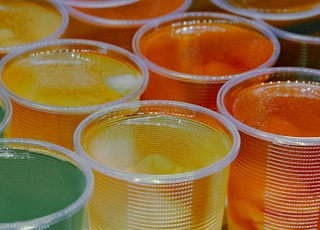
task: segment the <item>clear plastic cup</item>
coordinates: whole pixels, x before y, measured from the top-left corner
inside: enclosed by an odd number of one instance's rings
[[[61,37],[68,25],[69,21],[69,15],[67,10],[64,5],[55,3],[50,1],[40,0],[22,0],[14,1],[0,0],[0,8],[1,26],[0,31],[0,58],[8,53],[17,49],[31,47],[38,42],[47,41]]]
[[[22,139],[0,138],[0,178],[1,182],[0,197],[0,229],[4,230],[21,229],[26,229],[35,230],[42,229],[59,230],[63,229],[74,230],[82,229],[84,218],[84,210],[87,203],[93,192],[94,179],[91,169],[85,161],[69,150],[53,144],[36,140],[26,139]]]
[[[133,39],[133,48],[135,53],[144,60],[149,69],[150,79],[148,86],[141,98],[148,100],[176,100],[196,104],[216,111],[216,95],[221,86],[230,79],[241,75],[253,69],[272,66],[277,60],[280,50],[279,42],[274,34],[268,29],[260,24],[246,18],[229,14],[209,12],[189,12],[169,16],[147,23],[138,30]]]
[[[95,178],[95,184],[94,193],[88,205],[89,222],[91,230],[104,229],[193,229],[221,229],[223,219],[230,163],[236,158],[240,145],[240,139],[237,129],[227,120],[216,112],[196,105],[172,101],[145,101],[124,103],[98,111],[84,119],[77,128],[74,135],[75,151],[88,162],[94,172]]]
[[[60,145],[73,150],[73,132],[82,119],[91,113],[108,106],[120,103],[139,99],[141,94],[145,89],[148,82],[148,70],[142,61],[135,55],[122,48],[105,43],[90,40],[70,39],[60,39],[48,42],[39,43],[31,48],[10,53],[0,61],[1,86],[8,94],[13,106],[13,115],[8,131],[8,137],[38,139]]]
[[[320,167],[319,163],[320,155],[320,70],[294,67],[274,67],[252,71],[239,78],[231,79],[220,89],[217,99],[218,109],[221,114],[238,128],[241,138],[241,145],[239,154],[231,166],[228,191],[228,229],[246,230],[251,229],[319,229],[319,213],[320,201],[319,197],[320,183]]]
[[[309,17],[302,19],[282,21],[270,21],[259,19],[255,19],[258,21],[268,27],[278,38],[280,43],[281,49],[280,54],[278,60],[275,64],[275,66],[282,66],[303,67],[320,69],[320,60],[319,56],[320,50],[320,16],[318,15],[313,17]]]
[[[311,0],[307,1],[295,0],[267,0],[269,1],[261,0],[250,1],[244,0],[210,0],[212,3],[228,12],[252,18],[259,18],[267,20],[289,20],[309,17],[314,16],[320,14],[320,4],[319,0]]]
[[[5,133],[11,121],[12,117],[12,105],[10,100],[8,96],[4,91],[0,90],[0,137],[4,137],[5,135]]]
[[[137,1],[133,3],[115,7],[95,8],[90,8],[74,7],[68,6],[68,10],[71,17],[69,26],[65,36],[68,37],[74,37],[88,39],[93,39],[114,44],[126,49],[132,51],[132,38],[137,29],[149,21],[164,16],[179,13],[187,10],[193,1],[189,0],[178,0],[174,1],[170,0],[145,0],[141,1]]]

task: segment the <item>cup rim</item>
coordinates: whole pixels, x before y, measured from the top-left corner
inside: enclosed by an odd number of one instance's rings
[[[93,8],[110,7],[114,7],[129,4],[139,1],[140,0],[89,0],[85,1],[81,0],[52,0],[52,1],[68,5],[76,7],[87,8]]]
[[[318,15],[320,12],[320,4],[317,4],[317,7],[313,8],[314,9],[306,10],[301,12],[285,13],[275,13],[261,12],[235,6],[229,3],[225,0],[210,0],[212,3],[225,10],[229,12],[230,12],[244,16],[254,18],[258,18],[270,20],[289,20],[300,19],[312,16]]]
[[[320,145],[320,137],[300,137],[290,136],[275,134],[257,129],[243,123],[234,118],[232,114],[228,111],[224,103],[224,98],[230,89],[238,84],[250,79],[257,78],[261,75],[265,75],[270,74],[282,72],[283,73],[307,73],[316,75],[319,79],[320,83],[320,70],[310,68],[300,67],[271,67],[259,69],[249,72],[245,75],[240,78],[236,78],[232,79],[223,85],[219,90],[217,96],[217,108],[219,113],[220,113],[235,125],[239,131],[253,137],[279,144],[290,145],[294,144],[297,145],[313,145]]]
[[[72,164],[76,163],[77,167],[81,170],[84,175],[86,179],[86,186],[80,197],[72,203],[66,207],[57,212],[30,220],[5,223],[0,223],[0,229],[4,230],[17,229],[24,229],[28,227],[27,229],[38,229],[45,226],[49,224],[54,224],[58,222],[67,216],[71,216],[82,208],[83,208],[90,198],[93,192],[94,184],[94,178],[93,173],[89,165],[80,157],[72,151],[58,145],[47,142],[36,140],[21,138],[0,138],[0,144],[1,146],[6,143],[11,143],[26,144],[29,146],[36,147],[45,148],[50,151],[51,150],[60,154],[67,157],[68,161],[72,162]],[[56,158],[54,154],[52,156]]]
[[[75,130],[73,139],[74,141],[75,151],[89,164],[91,168],[105,175],[132,183],[160,184],[166,184],[183,182],[193,179],[206,177],[227,167],[237,157],[240,147],[240,136],[238,131],[232,123],[220,114],[207,108],[193,104],[182,102],[167,100],[140,100],[142,101],[129,102],[120,104],[95,112],[84,119]],[[181,108],[187,109],[190,111],[196,111],[210,116],[221,124],[231,133],[233,140],[232,146],[227,155],[222,158],[218,161],[210,165],[203,168],[188,172],[173,174],[145,174],[128,172],[123,170],[113,168],[100,163],[92,157],[86,154],[85,150],[82,147],[80,141],[80,137],[83,130],[91,122],[108,113],[128,108],[135,108],[144,105],[177,106]]]
[[[139,48],[139,42],[142,36],[151,29],[156,28],[160,25],[178,19],[182,20],[187,18],[196,17],[210,17],[214,18],[217,17],[231,20],[237,23],[244,23],[248,25],[256,30],[268,38],[269,38],[272,43],[274,48],[273,53],[267,61],[256,68],[260,68],[272,66],[276,62],[279,57],[280,53],[280,44],[275,34],[269,29],[258,22],[247,18],[236,15],[232,15],[227,13],[205,12],[185,12],[179,14],[163,17],[157,20],[153,20],[140,27],[134,35],[132,42],[133,52],[137,55],[142,59],[143,59],[149,69],[158,74],[162,76],[176,80],[191,82],[214,83],[223,83],[235,77],[243,75],[245,72],[237,74],[227,75],[201,75],[182,73],[165,68],[159,65],[154,63],[147,58],[143,54]]]
[[[0,61],[0,76],[3,69],[7,62],[20,55],[34,50],[57,45],[90,45],[98,48],[104,51],[111,50],[116,52],[127,57],[137,65],[141,72],[142,82],[140,86],[133,92],[119,99],[109,102],[101,104],[86,106],[58,106],[43,104],[31,101],[19,96],[14,93],[4,85],[1,77],[0,80],[0,88],[3,88],[12,100],[25,106],[30,107],[37,110],[54,113],[64,113],[73,114],[90,113],[96,111],[105,107],[124,102],[132,100],[141,95],[145,90],[148,84],[149,79],[149,75],[148,70],[143,61],[138,57],[134,54],[123,48],[107,43],[92,40],[82,39],[75,39],[70,38],[66,39],[57,39],[45,42],[40,42],[36,44],[31,47],[25,49],[21,49],[12,52],[5,56]]]
[[[9,125],[11,121],[12,117],[12,104],[8,96],[5,92],[6,91],[0,90],[0,100],[3,104],[4,108],[3,107],[4,112],[4,116],[2,120],[0,122],[0,132],[2,132],[2,134]]]
[[[62,22],[60,26],[55,32],[48,36],[39,40],[23,44],[18,45],[6,46],[0,46],[0,54],[7,54],[14,51],[18,49],[24,49],[36,45],[40,42],[44,42],[59,38],[66,30],[69,23],[69,14],[66,7],[62,4],[60,4],[56,3],[51,0],[49,0],[45,3],[51,5],[60,15],[62,19]]]
[[[319,45],[320,43],[320,37],[316,36],[306,35],[290,32],[277,27],[272,25],[269,23],[261,19],[257,18],[255,20],[269,28],[270,30],[274,32],[274,34],[280,38],[284,39],[301,43],[305,42],[306,43],[311,44],[315,44]]]
[[[139,20],[131,20],[113,19],[103,18],[88,14],[76,9],[75,8],[71,6],[67,6],[67,9],[70,15],[75,18],[83,22],[98,26],[105,27],[112,27],[137,28],[150,21],[151,20],[155,20],[158,18],[164,17],[165,16],[160,16],[150,19],[150,18]],[[192,0],[184,0],[184,3],[178,8],[167,14],[168,15],[173,15],[184,11],[190,7],[192,3]]]

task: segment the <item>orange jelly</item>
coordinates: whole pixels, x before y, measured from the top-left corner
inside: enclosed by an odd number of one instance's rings
[[[144,33],[139,40],[139,53],[155,66],[149,65],[150,73],[150,80],[147,88],[141,97],[144,99],[164,99],[182,101],[200,105],[216,111],[216,95],[220,87],[231,77],[262,66],[271,65],[271,61],[276,55],[276,46],[273,39],[252,26],[244,23],[236,22],[229,22],[228,19],[211,17],[203,18],[195,16],[194,18],[186,18],[186,20],[175,21],[164,23]]]
[[[274,82],[262,88],[259,86],[253,87],[244,93],[234,96],[235,98],[232,105],[227,105],[235,118],[248,125],[263,131],[280,135],[300,137],[315,137],[320,136],[320,98],[319,100],[320,89],[319,85],[311,83],[281,82]],[[247,106],[249,105],[256,105],[254,106]]]
[[[266,229],[318,229],[320,199],[319,195],[320,187],[319,175],[320,169],[319,159],[320,155],[320,146],[316,144],[320,139],[320,86],[318,82],[298,80],[290,81],[275,80],[268,82],[264,82],[259,85],[244,87],[244,89],[239,85],[225,102],[228,111],[239,121],[251,127],[270,133],[279,135],[276,140],[269,141],[241,132],[241,150],[231,169],[228,192],[229,229],[243,230]],[[292,143],[286,143],[281,136],[292,139]]]
[[[252,29],[231,24],[211,23],[210,24],[203,23],[194,25],[186,26],[182,25],[177,27],[165,27],[155,31],[142,38],[139,45],[142,53],[151,61],[160,66],[175,71],[189,74],[202,75],[221,75],[238,74],[242,72],[256,68],[266,62],[272,55],[274,51],[274,47],[272,41],[264,35]]]

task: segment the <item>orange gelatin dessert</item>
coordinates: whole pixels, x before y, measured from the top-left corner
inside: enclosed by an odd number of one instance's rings
[[[142,27],[138,32],[134,38],[135,48],[135,52],[141,56],[146,62],[150,71],[150,79],[148,87],[142,96],[143,99],[165,99],[182,101],[197,104],[215,110],[215,98],[220,86],[232,77],[254,69],[259,67],[272,65],[277,56],[277,42],[274,36],[270,35],[259,27],[255,27],[248,22],[241,18],[236,18],[242,22],[231,19],[229,15],[221,14],[186,14],[184,16],[161,21],[157,26],[155,21],[155,23]]]
[[[320,88],[319,83],[310,81],[279,81],[275,80],[258,85],[241,88],[241,85],[226,101],[226,106],[231,114],[239,121],[249,126],[265,132],[265,136],[276,134],[274,142],[242,133],[241,138],[242,145],[239,156],[234,163],[230,173],[230,181],[228,191],[229,229],[245,230],[258,229],[319,229],[318,222],[320,199],[319,195],[320,185],[319,174],[320,170],[319,157],[319,145],[316,144],[316,140],[320,140]],[[284,138],[291,138],[291,143],[281,142]]]

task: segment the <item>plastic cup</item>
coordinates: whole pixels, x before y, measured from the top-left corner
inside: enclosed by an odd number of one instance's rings
[[[120,103],[139,99],[140,95],[144,90],[148,82],[148,71],[143,62],[135,55],[119,47],[96,41],[72,39],[62,39],[39,44],[31,48],[10,53],[0,62],[1,86],[8,94],[13,106],[13,113],[8,132],[8,137],[37,139],[60,145],[73,150],[73,132],[82,119],[91,113],[108,106]]]
[[[91,170],[87,163],[71,151],[56,145],[50,143],[27,139],[20,139],[0,138],[0,179],[1,183],[0,196],[0,229],[4,230],[21,229],[26,229],[35,230],[42,229],[59,230],[63,229],[74,230],[82,229],[84,218],[84,209],[93,191],[93,175]]]
[[[280,54],[278,60],[275,64],[275,66],[282,66],[303,67],[320,69],[320,60],[319,56],[320,50],[320,15],[312,17],[309,17],[302,19],[282,21],[264,21],[260,19],[255,19],[258,21],[265,24],[278,38],[280,43],[281,49]]]
[[[259,18],[269,20],[288,20],[295,19],[304,18],[317,15],[320,13],[320,2],[317,0],[302,1],[300,0],[267,0],[269,1],[261,0],[248,1],[246,0],[210,0],[212,3],[228,12],[252,18]]]
[[[93,39],[117,45],[128,50],[132,51],[132,38],[137,29],[150,20],[164,16],[179,13],[185,11],[191,4],[191,0],[145,0],[141,1],[137,1],[133,3],[120,6],[100,8],[88,8],[68,6],[68,10],[71,17],[70,23],[65,36],[68,37],[74,37],[88,39]]]
[[[37,42],[46,41],[58,38],[63,34],[67,27],[69,20],[69,16],[68,12],[64,6],[50,1],[40,0],[18,0],[14,1],[0,0],[0,14],[1,20],[0,25],[0,58],[1,58],[8,53],[21,48],[31,47],[37,43]]]
[[[88,211],[91,230],[102,229],[179,229],[221,229],[224,211],[229,171],[229,166],[237,155],[240,144],[238,130],[230,122],[214,111],[198,106],[181,102],[167,101],[146,101],[124,103],[98,111],[84,119],[75,131],[74,139],[76,152],[90,164],[95,176],[95,186],[93,195],[88,205]]]
[[[228,14],[208,12],[189,12],[170,16],[149,22],[138,30],[133,39],[134,52],[143,59],[149,69],[150,79],[148,86],[141,98],[148,100],[173,100],[186,102],[199,105],[216,111],[216,95],[221,86],[230,79],[239,76],[248,71],[259,68],[272,66],[278,58],[280,47],[276,36],[263,26],[251,20],[241,17]]]
[[[320,167],[319,163],[320,155],[320,70],[294,67],[273,67],[253,71],[239,78],[231,79],[220,90],[217,97],[218,109],[221,114],[238,128],[241,138],[241,145],[239,154],[231,166],[228,191],[228,229],[314,229],[319,229],[320,185]]]
[[[0,138],[3,137],[4,137],[6,131],[11,121],[12,117],[12,105],[10,100],[8,96],[4,91],[0,90]]]

